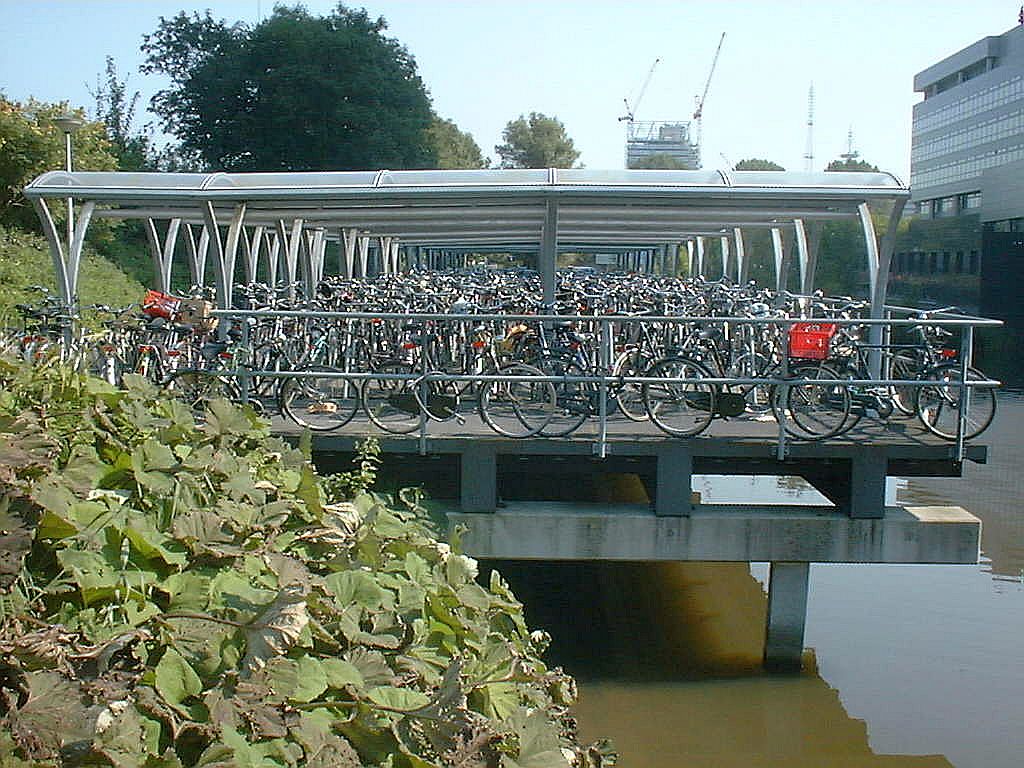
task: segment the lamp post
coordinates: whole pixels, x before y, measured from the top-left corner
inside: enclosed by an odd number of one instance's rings
[[[85,120],[71,112],[66,112],[53,119],[54,124],[64,133],[65,141],[66,167],[67,172],[71,173],[73,169],[72,156],[72,135],[85,125]],[[67,204],[68,213],[67,220],[67,245],[69,255],[72,246],[74,230],[73,198],[67,197]]]

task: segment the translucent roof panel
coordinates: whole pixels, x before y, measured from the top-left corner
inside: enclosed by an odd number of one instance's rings
[[[722,174],[714,170],[626,170],[556,169],[555,174],[556,184],[616,186],[622,185],[661,186],[721,186],[725,184]]]
[[[238,189],[288,189],[373,187],[379,174],[377,171],[333,171],[329,172],[288,172],[231,174],[221,173],[212,175],[203,188],[211,190]]]
[[[882,172],[805,172],[773,171],[729,171],[725,173],[732,186],[747,186],[788,188],[799,187],[852,187],[870,189],[899,189],[904,186],[899,179],[891,174]]]
[[[549,183],[549,169],[481,169],[479,170],[422,170],[400,171],[381,171],[378,183],[379,187],[402,186],[420,186],[439,187],[451,185],[470,186],[504,186],[545,185]]]
[[[42,187],[94,188],[99,189],[145,189],[196,190],[201,189],[205,180],[209,178],[209,174],[185,173],[102,172],[77,171],[72,173],[64,171],[52,171],[42,174],[30,183],[26,189]]]

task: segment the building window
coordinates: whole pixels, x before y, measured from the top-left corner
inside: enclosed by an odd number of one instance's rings
[[[961,195],[959,200],[961,209],[964,210],[978,209],[981,205],[981,192],[972,192]]]
[[[957,212],[957,198],[955,197],[946,197],[938,199],[938,210],[937,215],[944,217],[955,216]]]
[[[972,250],[969,255],[968,268],[969,274],[977,274],[978,270],[978,253],[976,250]]]
[[[961,251],[957,251],[956,255],[955,264],[955,272],[962,275],[964,266],[964,253]]]
[[[928,272],[930,274],[935,274],[937,270],[938,262],[938,252],[930,252]]]
[[[949,251],[942,254],[942,273],[947,274],[950,272],[951,258]]]

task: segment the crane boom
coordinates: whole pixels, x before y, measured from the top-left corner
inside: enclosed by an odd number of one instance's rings
[[[626,114],[618,118],[620,122],[623,121],[633,122],[635,113],[637,111],[653,75],[655,69],[660,61],[660,58],[656,58],[652,64],[638,92],[633,105],[631,106],[627,98],[623,99],[626,110]]]
[[[707,95],[725,37],[726,32],[723,32],[719,40],[711,65],[702,95],[696,101],[696,106],[693,115],[693,119],[696,124],[696,140],[695,145],[698,167],[701,167],[702,127],[702,116],[704,103]]]
[[[711,82],[717,63],[722,46],[726,33],[723,32],[718,43],[712,62],[710,70],[704,88],[703,93],[697,102],[696,108],[693,117],[695,119],[701,119],[704,102],[708,93]]]

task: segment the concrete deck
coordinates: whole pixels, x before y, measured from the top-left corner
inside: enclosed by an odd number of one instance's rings
[[[449,514],[449,523],[465,525],[464,546],[468,555],[488,559],[581,560],[900,563],[971,564],[978,563],[981,521],[960,507],[887,507],[883,518],[854,519],[822,507],[697,505],[688,517],[655,516],[643,505],[602,505],[544,502],[511,502],[493,514]]]

